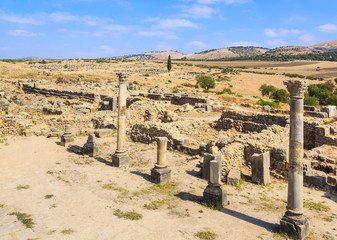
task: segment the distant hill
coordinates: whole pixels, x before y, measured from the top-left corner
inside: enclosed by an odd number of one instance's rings
[[[263,59],[278,58],[285,56],[304,56],[321,55],[330,52],[337,52],[337,40],[333,40],[331,41],[323,42],[310,46],[306,47],[302,46],[288,46],[271,49],[251,46],[247,47],[232,47],[206,50],[201,52],[189,54],[183,54],[177,51],[155,52],[125,56],[120,58],[126,59],[135,60],[166,60],[170,54],[172,59],[189,60],[208,60],[231,59],[236,59],[234,58],[243,59],[259,58]]]

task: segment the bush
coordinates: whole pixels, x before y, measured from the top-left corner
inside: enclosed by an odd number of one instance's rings
[[[334,79],[334,80],[336,83],[337,85],[337,78]]]
[[[214,88],[215,86],[215,81],[212,77],[205,75],[198,75],[197,77],[196,75],[196,80],[198,85],[208,91],[210,88]]]
[[[271,85],[264,84],[262,85],[261,85],[259,89],[261,92],[262,96],[266,96],[270,97],[274,91],[275,92],[277,90],[276,87],[275,87]]]
[[[324,83],[322,84],[315,84],[309,85],[308,90],[309,96],[313,96],[317,98],[319,101],[320,105],[327,105],[328,103],[328,99],[332,94],[333,87],[329,85]]]
[[[328,97],[327,102],[328,105],[333,105],[337,106],[337,95],[332,95]]]
[[[230,94],[231,95],[235,93],[233,92],[232,91],[230,88],[225,88],[220,92],[214,92],[218,95],[225,94]]]
[[[304,100],[304,104],[306,105],[318,107],[319,105],[319,100],[314,96],[310,96],[307,94],[306,93]]]
[[[283,89],[279,89],[275,91],[274,91],[271,96],[271,98],[277,101],[285,103],[289,103],[290,97],[289,99],[289,95],[287,91]]]
[[[279,108],[279,103],[274,101],[270,102],[272,101],[266,101],[262,99],[259,99],[256,104],[263,106],[269,106],[273,108]]]

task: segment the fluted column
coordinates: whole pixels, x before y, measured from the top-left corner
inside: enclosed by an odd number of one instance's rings
[[[309,230],[309,223],[303,214],[303,145],[304,141],[303,128],[304,125],[303,118],[304,94],[307,87],[306,81],[292,80],[284,81],[290,94],[290,127],[289,150],[289,160],[288,183],[288,195],[287,210],[284,216],[281,220],[280,227],[281,232],[287,233],[289,237],[296,239],[304,239]]]
[[[117,149],[115,153],[112,158],[112,165],[118,167],[129,164],[129,158],[125,149],[126,129],[126,108],[127,86],[127,75],[123,73],[117,73],[117,75],[119,79],[119,84],[118,105],[118,116],[117,137]]]

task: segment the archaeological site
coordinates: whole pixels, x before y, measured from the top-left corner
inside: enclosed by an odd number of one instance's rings
[[[317,89],[330,89],[336,93],[336,83],[330,70],[336,63],[314,61],[292,62],[204,62],[172,61],[172,69],[168,72],[165,60],[137,60],[117,59],[97,60],[80,59],[74,60],[19,61],[15,63],[0,61],[0,240],[57,239],[224,239],[232,240],[251,239],[274,239],[337,239],[337,113],[335,104],[310,104],[307,99],[315,96]],[[305,76],[309,76],[320,65],[323,80],[283,74],[298,71]],[[210,77],[216,85],[204,88],[202,78]],[[285,101],[276,97],[275,91],[284,94]],[[268,85],[273,87],[268,93]]]

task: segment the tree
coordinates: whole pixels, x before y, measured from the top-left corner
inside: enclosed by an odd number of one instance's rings
[[[208,91],[210,88],[214,88],[215,86],[215,80],[209,76],[205,75],[198,75],[197,77],[196,75],[196,80],[198,85]]]
[[[171,57],[169,54],[168,59],[167,66],[167,70],[170,71],[172,67],[171,64]]]
[[[290,99],[289,95],[287,91],[283,89],[277,89],[279,90],[274,91],[271,96],[271,98],[277,101],[285,103],[289,103]]]
[[[269,97],[278,89],[272,85],[262,84],[264,85],[261,85],[259,89],[261,92],[262,96],[267,96]]]

